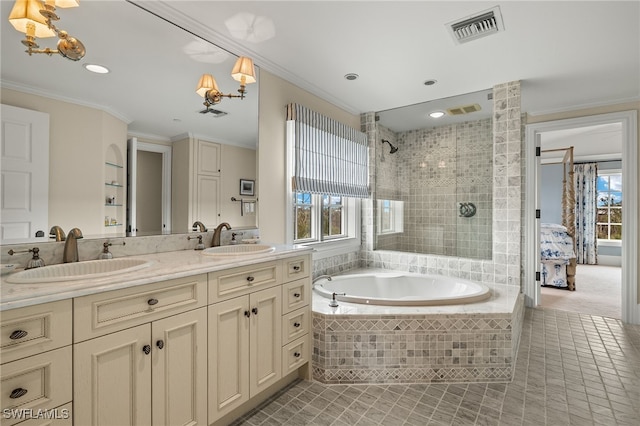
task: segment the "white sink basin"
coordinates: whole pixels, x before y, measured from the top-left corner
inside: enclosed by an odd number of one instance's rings
[[[238,245],[228,245],[216,247],[213,247],[206,249],[202,252],[204,255],[219,256],[236,256],[240,255],[242,256],[258,254],[271,252],[275,250],[275,247],[267,244],[242,244]]]
[[[97,278],[131,272],[151,265],[150,261],[140,259],[120,258],[115,259],[99,260],[59,264],[31,269],[18,272],[6,276],[5,282],[25,284],[55,282]]]

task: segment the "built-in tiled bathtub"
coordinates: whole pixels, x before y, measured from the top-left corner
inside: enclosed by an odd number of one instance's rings
[[[461,305],[423,307],[399,307],[362,305],[340,302],[337,308],[328,307],[329,300],[313,293],[313,324],[314,342],[312,358],[314,379],[326,383],[420,383],[443,382],[508,382],[512,380],[524,311],[524,297],[515,286],[493,285],[491,298],[484,302]]]

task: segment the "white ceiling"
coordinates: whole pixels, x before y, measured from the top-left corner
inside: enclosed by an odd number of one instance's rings
[[[391,109],[488,89],[501,82],[522,80],[522,110],[533,115],[640,99],[640,1],[501,1],[497,2],[421,1],[135,1],[140,5],[236,54],[251,56],[259,67],[289,81],[354,114]],[[237,84],[226,77],[234,62],[227,59],[222,69],[198,62],[184,52],[185,45],[196,38],[127,3],[83,0],[77,9],[59,9],[60,26],[84,41],[89,53],[81,62],[100,61],[114,70],[109,76],[87,77],[80,64],[55,57],[29,57],[21,52],[20,35],[5,23],[11,5],[2,0],[2,83],[39,87],[49,92],[60,91],[64,97],[85,99],[87,103],[103,104],[131,120],[133,131],[169,138],[186,131],[198,134],[211,131],[221,139],[249,141],[250,136],[233,134],[250,126],[250,114],[257,114],[257,106],[246,100],[223,100],[219,108],[233,113],[222,119],[207,118],[207,127],[201,128],[202,117],[187,117],[201,108],[201,99],[193,92],[200,73],[213,72],[224,92],[236,91]],[[455,44],[445,24],[490,8],[500,5],[505,31],[461,45]],[[144,71],[146,84],[132,82],[139,71]],[[358,73],[359,79],[350,82],[343,77],[348,73]],[[249,98],[257,96],[255,88],[249,85]],[[437,79],[436,85],[424,86],[427,79]],[[231,121],[244,116],[245,126]],[[55,75],[55,88],[46,84]],[[59,66],[65,72],[53,74]],[[171,121],[180,117],[182,125]],[[223,120],[233,123],[224,128]]]

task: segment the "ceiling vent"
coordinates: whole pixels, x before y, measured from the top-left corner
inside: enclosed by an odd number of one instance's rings
[[[446,26],[449,32],[452,36],[456,44],[461,44],[505,30],[499,6],[493,8],[448,24]]]
[[[198,112],[201,114],[209,114],[216,118],[224,116],[228,114],[228,113],[223,111],[211,108],[207,108],[200,111]]]
[[[473,104],[469,105],[461,106],[447,109],[447,113],[452,116],[461,115],[462,115],[471,113],[482,110],[479,104]]]

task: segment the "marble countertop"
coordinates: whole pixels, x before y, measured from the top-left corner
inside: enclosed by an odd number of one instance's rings
[[[130,258],[142,259],[150,261],[150,266],[130,272],[112,275],[105,277],[84,279],[71,281],[31,284],[14,284],[6,282],[7,275],[3,275],[0,290],[0,311],[66,299],[113,290],[125,288],[231,268],[286,258],[298,255],[312,253],[312,249],[303,246],[291,245],[275,245],[274,252],[255,254],[248,256],[215,256],[203,255],[201,251],[187,250],[130,256]]]

